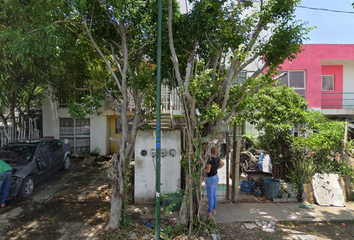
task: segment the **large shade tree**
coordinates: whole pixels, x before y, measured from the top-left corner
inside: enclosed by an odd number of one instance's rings
[[[63,3],[59,8],[61,13],[60,20],[54,21],[58,25],[66,26],[67,31],[75,33],[80,41],[85,41],[90,44],[103,64],[101,69],[106,77],[103,81],[95,84],[106,92],[114,101],[116,110],[122,127],[122,139],[112,139],[119,143],[119,154],[112,157],[112,166],[109,171],[109,176],[112,180],[111,214],[107,229],[118,229],[121,222],[125,220],[125,206],[127,199],[126,188],[129,176],[128,172],[129,162],[133,156],[137,132],[143,125],[148,111],[144,111],[143,104],[151,113],[154,105],[148,101],[150,92],[156,89],[155,80],[155,65],[152,59],[156,58],[156,48],[156,28],[157,6],[155,1],[132,1],[112,0],[107,1],[99,0],[74,0]],[[134,116],[128,116],[128,108],[130,103],[134,103]],[[130,131],[129,123],[132,127]]]
[[[250,111],[246,114],[251,124],[254,125],[260,134],[257,138],[257,146],[262,149],[271,153],[272,163],[284,163],[291,160],[293,154],[292,151],[293,131],[299,130],[295,132],[300,136],[304,135],[313,128],[312,114],[308,110],[308,105],[307,101],[292,89],[284,85],[280,85],[276,86],[269,86],[259,90],[257,94],[252,97],[252,105],[250,105]]]
[[[90,64],[94,60],[92,47],[86,45],[78,40],[77,35],[63,31],[62,26],[52,25],[58,15],[57,1],[30,1],[7,0],[2,3],[0,7],[0,115],[2,123],[6,126],[10,121],[15,126],[15,113],[26,120],[35,117],[36,111],[41,109],[44,91],[51,89],[61,89],[63,85],[74,90],[76,84],[72,84],[79,79],[83,81],[90,78]],[[52,98],[61,97],[61,91],[56,91]],[[16,128],[13,128],[15,133]]]
[[[122,139],[114,139],[119,142],[120,147],[119,158],[114,162],[111,174],[113,182],[113,189],[111,219],[108,228],[117,229],[124,212],[125,188],[128,178],[126,171],[134,151],[134,144],[137,131],[143,124],[144,114],[142,107],[142,95],[152,91],[154,79],[155,69],[152,59],[156,58],[156,50],[151,50],[151,46],[156,46],[155,21],[157,14],[156,1],[129,1],[113,0],[109,1],[91,0],[66,1],[52,0],[27,1],[7,0],[0,5],[0,108],[0,115],[6,125],[8,118],[14,118],[16,112],[23,112],[28,115],[30,109],[38,109],[41,103],[43,89],[48,87],[50,95],[54,100],[60,98],[66,101],[74,117],[82,118],[88,113],[92,113],[91,109],[100,107],[99,100],[110,94],[116,105],[116,109],[120,117],[122,128]],[[84,85],[90,87],[90,96],[80,95],[73,90]],[[134,101],[135,113],[133,117],[127,115],[128,105]],[[144,101],[148,107],[153,108],[148,101]],[[132,124],[132,131],[129,132],[129,124]],[[148,53],[155,54],[151,59]]]
[[[193,230],[201,218],[201,205],[202,201],[201,186],[203,179],[203,173],[209,150],[210,143],[220,135],[222,129],[229,124],[244,118],[244,114],[250,110],[252,96],[264,87],[274,84],[276,80],[276,68],[286,60],[294,58],[301,50],[301,43],[308,30],[305,28],[304,24],[295,20],[294,15],[295,8],[299,1],[295,0],[282,1],[278,0],[256,1],[237,1],[215,0],[189,1],[192,5],[192,9],[185,14],[173,17],[173,1],[169,0],[168,35],[170,54],[174,69],[170,71],[171,81],[178,87],[184,112],[187,132],[187,150],[182,163],[187,172],[187,179],[186,200],[182,206],[180,214],[182,223],[189,225],[189,229]],[[252,72],[248,73],[244,83],[235,84],[236,77],[242,72],[253,68]]]
[[[34,117],[36,110],[40,109],[43,89],[48,82],[48,78],[49,74],[52,69],[53,58],[55,57],[55,45],[53,39],[49,37],[52,28],[45,23],[51,22],[52,17],[50,14],[51,4],[42,5],[44,1],[7,1],[3,1],[0,6],[0,100],[0,117],[5,127],[10,120],[15,125],[15,112],[24,117]],[[13,128],[16,134],[15,128]]]

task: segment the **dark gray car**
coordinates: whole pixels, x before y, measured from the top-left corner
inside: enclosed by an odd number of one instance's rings
[[[29,140],[22,140],[10,143],[0,148],[0,158],[13,167],[13,174],[9,196],[17,196],[26,198],[32,194],[34,186],[60,169],[67,170],[70,166],[70,146],[62,141],[57,139],[33,139]]]

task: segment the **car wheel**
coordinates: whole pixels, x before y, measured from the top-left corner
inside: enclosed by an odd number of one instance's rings
[[[68,170],[71,164],[70,157],[68,154],[64,159],[63,161],[63,165],[61,169],[65,171]]]
[[[22,183],[18,193],[19,197],[26,198],[30,196],[33,192],[34,188],[34,184],[33,177],[28,175]]]

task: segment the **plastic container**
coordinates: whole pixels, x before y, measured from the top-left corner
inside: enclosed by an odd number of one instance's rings
[[[241,183],[241,192],[252,194],[252,190],[254,185],[254,182],[250,181],[243,180]]]
[[[266,177],[265,179],[264,177],[265,185],[265,197],[268,199],[278,198],[279,193],[279,189],[280,183],[279,179],[272,178],[268,177]]]

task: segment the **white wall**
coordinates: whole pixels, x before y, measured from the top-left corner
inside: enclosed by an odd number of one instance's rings
[[[354,92],[354,60],[346,60],[344,61],[343,62],[343,92]],[[343,97],[343,99],[354,99],[354,94],[344,94]],[[354,105],[354,100],[347,100],[343,102],[343,104],[348,105]],[[348,108],[353,109],[354,107],[354,106],[345,106],[342,108]]]
[[[342,65],[343,67],[343,92],[354,92],[354,60],[349,59],[339,60],[327,59],[325,59],[321,61],[322,65]],[[343,99],[352,99],[354,98],[354,94],[343,94]],[[322,109],[322,112],[326,114],[334,115],[338,114],[333,112],[334,113],[330,112],[334,110],[326,111],[326,109]],[[342,104],[349,105],[354,105],[354,100],[347,100]],[[353,109],[353,106],[344,106],[343,109],[346,108]],[[339,115],[340,114],[345,114],[345,111],[337,111]]]
[[[59,127],[59,118],[71,118],[68,113],[68,109],[64,108],[59,109],[56,101],[52,102],[46,92],[42,106],[43,126],[43,137],[53,137],[58,139],[60,138]],[[109,134],[109,130],[107,133],[107,123],[106,116],[102,115],[96,116],[91,115],[86,117],[90,119],[90,152],[94,150],[97,146],[100,150],[100,155],[105,155],[109,153],[109,149],[107,146],[107,141],[109,141],[106,134]]]
[[[135,182],[134,189],[134,200],[135,204],[151,204],[155,203],[156,177],[156,173],[155,169],[156,163],[156,158],[153,158],[150,153],[151,149],[156,149],[156,145],[155,130],[150,130],[148,131],[139,131],[137,135],[135,147],[135,166],[134,177]],[[176,150],[177,154],[173,157],[168,153],[168,155],[161,158],[161,194],[174,192],[180,188],[181,172],[180,160],[181,142],[181,134],[179,130],[162,130],[161,143],[161,149],[167,149],[167,153],[172,149]],[[145,150],[149,153],[145,157],[140,154],[141,150]]]
[[[245,133],[247,134],[251,134],[255,136],[256,137],[258,137],[259,133],[256,128],[256,126],[251,124],[252,123],[246,122],[245,123]]]
[[[107,149],[107,142],[106,144],[107,139],[106,134],[110,133],[105,131],[107,131],[107,123],[106,116],[101,115],[99,116],[95,116],[90,118],[90,152],[94,150],[97,146],[100,150],[99,155],[104,155],[108,154]]]
[[[57,112],[57,106],[56,102],[51,102],[50,98],[46,92],[44,94],[44,100],[42,106],[43,129],[43,136],[46,137],[53,137],[58,138],[59,136],[59,120]]]

